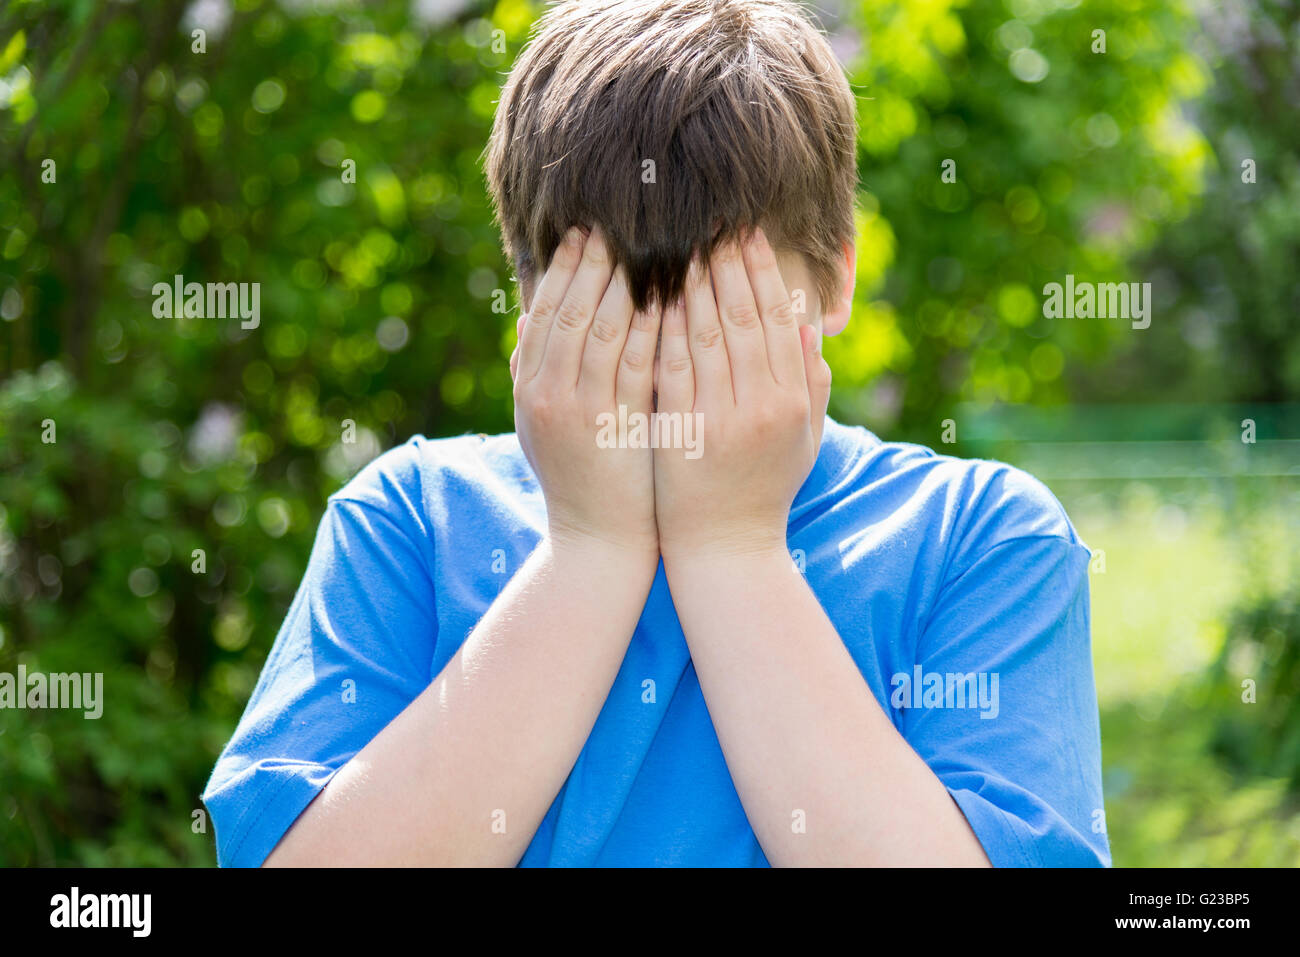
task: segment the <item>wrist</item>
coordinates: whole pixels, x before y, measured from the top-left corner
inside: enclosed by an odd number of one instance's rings
[[[693,536],[687,540],[675,540],[661,537],[660,550],[666,567],[754,564],[762,564],[771,560],[790,561],[785,531],[784,527],[778,530],[750,530],[744,533],[711,536],[706,538]]]
[[[663,558],[666,581],[679,615],[689,617],[706,609],[749,604],[773,598],[789,587],[798,587],[806,583],[783,544],[779,547],[754,548],[698,549],[665,553]]]
[[[659,560],[658,537],[601,535],[554,525],[548,529],[546,540],[556,561],[566,565],[595,570],[610,568],[624,575],[639,572],[653,578]]]

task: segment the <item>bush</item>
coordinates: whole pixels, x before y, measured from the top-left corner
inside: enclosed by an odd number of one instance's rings
[[[1214,751],[1236,769],[1259,775],[1286,777],[1290,789],[1300,794],[1300,589],[1263,597],[1235,612],[1229,621],[1223,652],[1211,673],[1212,684],[1227,701],[1240,701],[1241,705],[1228,709],[1218,725],[1213,741]]]

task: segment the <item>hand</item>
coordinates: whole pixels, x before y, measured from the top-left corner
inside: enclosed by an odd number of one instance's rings
[[[519,316],[519,343],[511,359],[516,429],[523,451],[537,476],[546,501],[550,536],[558,543],[590,541],[656,557],[658,550],[654,511],[653,450],[648,448],[602,448],[597,444],[598,418],[603,412],[618,416],[618,406],[647,415],[652,411],[653,369],[661,313],[635,313],[622,267],[612,268],[613,255],[598,228],[586,236],[577,226],[567,233],[539,284],[528,313]]]
[[[703,437],[698,458],[688,458],[682,449],[660,448],[654,453],[655,501],[661,551],[665,560],[690,554],[785,551],[789,511],[795,495],[812,468],[818,454],[832,375],[820,352],[820,336],[814,327],[799,328],[773,250],[759,229],[748,242],[721,245],[708,262],[693,262],[682,302],[664,309],[658,396],[658,413],[699,413]]]

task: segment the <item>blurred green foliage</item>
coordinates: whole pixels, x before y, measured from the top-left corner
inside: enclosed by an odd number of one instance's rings
[[[539,9],[523,0],[412,5],[408,0],[332,5],[235,0],[197,52],[189,3],[16,2],[0,7],[0,671],[104,671],[107,706],[98,722],[73,711],[0,711],[0,864],[211,864],[213,855],[197,796],[254,683],[301,574],[325,497],[374,455],[411,435],[510,430],[511,280],[491,218],[480,163],[500,84]],[[1180,4],[1138,0],[934,0],[924,3],[847,0],[820,3],[860,99],[862,192],[856,319],[826,350],[838,377],[832,413],[932,445],[951,410],[1015,402],[1057,407],[1090,396],[1142,402],[1184,376],[1203,400],[1280,401],[1297,395],[1298,127],[1272,118],[1295,101],[1296,65],[1297,13],[1264,4],[1245,26],[1198,19]],[[1040,289],[1068,272],[1085,281],[1157,281],[1153,328],[1140,333],[1117,321],[1043,319]],[[151,288],[173,279],[261,283],[261,323],[153,317]],[[1256,158],[1258,182],[1240,183],[1240,158]],[[955,160],[956,183],[941,181],[943,160]],[[1093,52],[1096,29],[1106,30],[1106,53]]]
[[[98,723],[66,711],[0,713],[0,862],[209,863],[212,835],[193,832],[191,816],[207,773],[246,701],[304,566],[324,498],[373,455],[414,433],[509,430],[508,316],[492,312],[492,291],[509,287],[478,163],[507,56],[491,52],[490,30],[504,28],[517,52],[533,13],[521,4],[473,5],[453,21],[426,26],[411,22],[407,3],[376,4],[357,11],[300,16],[272,3],[238,3],[223,31],[209,30],[205,53],[195,53],[185,3],[163,2],[144,10],[114,3],[19,4],[0,20],[10,102],[0,116],[6,160],[0,183],[0,218],[7,226],[0,277],[6,321],[0,324],[1,536],[0,669],[104,671],[108,704]],[[248,331],[232,320],[154,318],[151,286],[179,274],[189,281],[260,282],[262,323]],[[56,182],[41,183],[43,159],[55,159]],[[56,423],[56,442],[40,441],[44,421]],[[345,419],[356,424],[356,442],[341,442]],[[345,160],[355,161],[355,185],[344,182]],[[195,549],[202,549],[205,571],[194,573]]]
[[[1209,145],[1181,109],[1209,83],[1209,68],[1187,49],[1197,26],[1180,4],[1148,1],[1075,3],[1044,0],[966,3],[955,0],[910,4],[871,0],[855,4],[853,77],[859,98],[865,202],[859,256],[859,308],[842,341],[826,344],[839,384],[871,388],[839,392],[835,407],[846,417],[857,417],[934,442],[955,401],[1059,404],[1070,398],[1071,372],[1137,334],[1122,320],[1050,320],[1041,308],[1043,286],[1072,274],[1080,281],[1140,281],[1132,258],[1192,209],[1202,185]],[[949,160],[956,177],[940,175]]]
[[[1291,788],[1300,793],[1300,594],[1295,585],[1284,593],[1265,593],[1235,612],[1228,624],[1227,639],[1213,673],[1214,678],[1235,686],[1243,701],[1256,705],[1253,709],[1237,709],[1231,720],[1221,721],[1216,728],[1215,749],[1240,770],[1286,778]]]
[[[1300,482],[1295,475],[1251,476],[1217,470],[1208,477],[1150,480],[1055,479],[1051,483],[1095,557],[1091,571],[1092,641],[1100,705],[1106,821],[1116,864],[1127,867],[1300,865],[1300,793],[1291,788],[1278,744],[1293,725],[1295,663],[1275,651],[1300,644],[1295,619],[1270,610],[1286,608],[1300,571]],[[1244,697],[1246,679],[1253,681],[1254,700]],[[1213,455],[1216,444],[1199,446]]]

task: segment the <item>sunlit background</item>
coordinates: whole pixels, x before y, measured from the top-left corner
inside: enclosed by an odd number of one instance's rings
[[[488,204],[480,162],[500,85],[540,8],[523,0],[383,2],[8,0],[0,11],[0,670],[105,672],[105,713],[0,710],[0,864],[212,865],[214,839],[197,797],[252,688],[302,572],[325,498],[369,459],[410,436],[509,431],[515,293]],[[1300,9],[1295,4],[1108,0],[823,0],[816,6],[860,98],[859,296],[850,330],[826,346],[837,380],[832,415],[958,456],[999,458],[1027,468],[1054,489],[1092,549],[1093,644],[1102,719],[1107,825],[1116,865],[1300,864],[1300,256]],[[1070,274],[1080,281],[1152,283],[1152,322],[1044,318],[1042,287]],[[261,283],[261,322],[154,318],[152,285],[180,274],[188,281]]]

